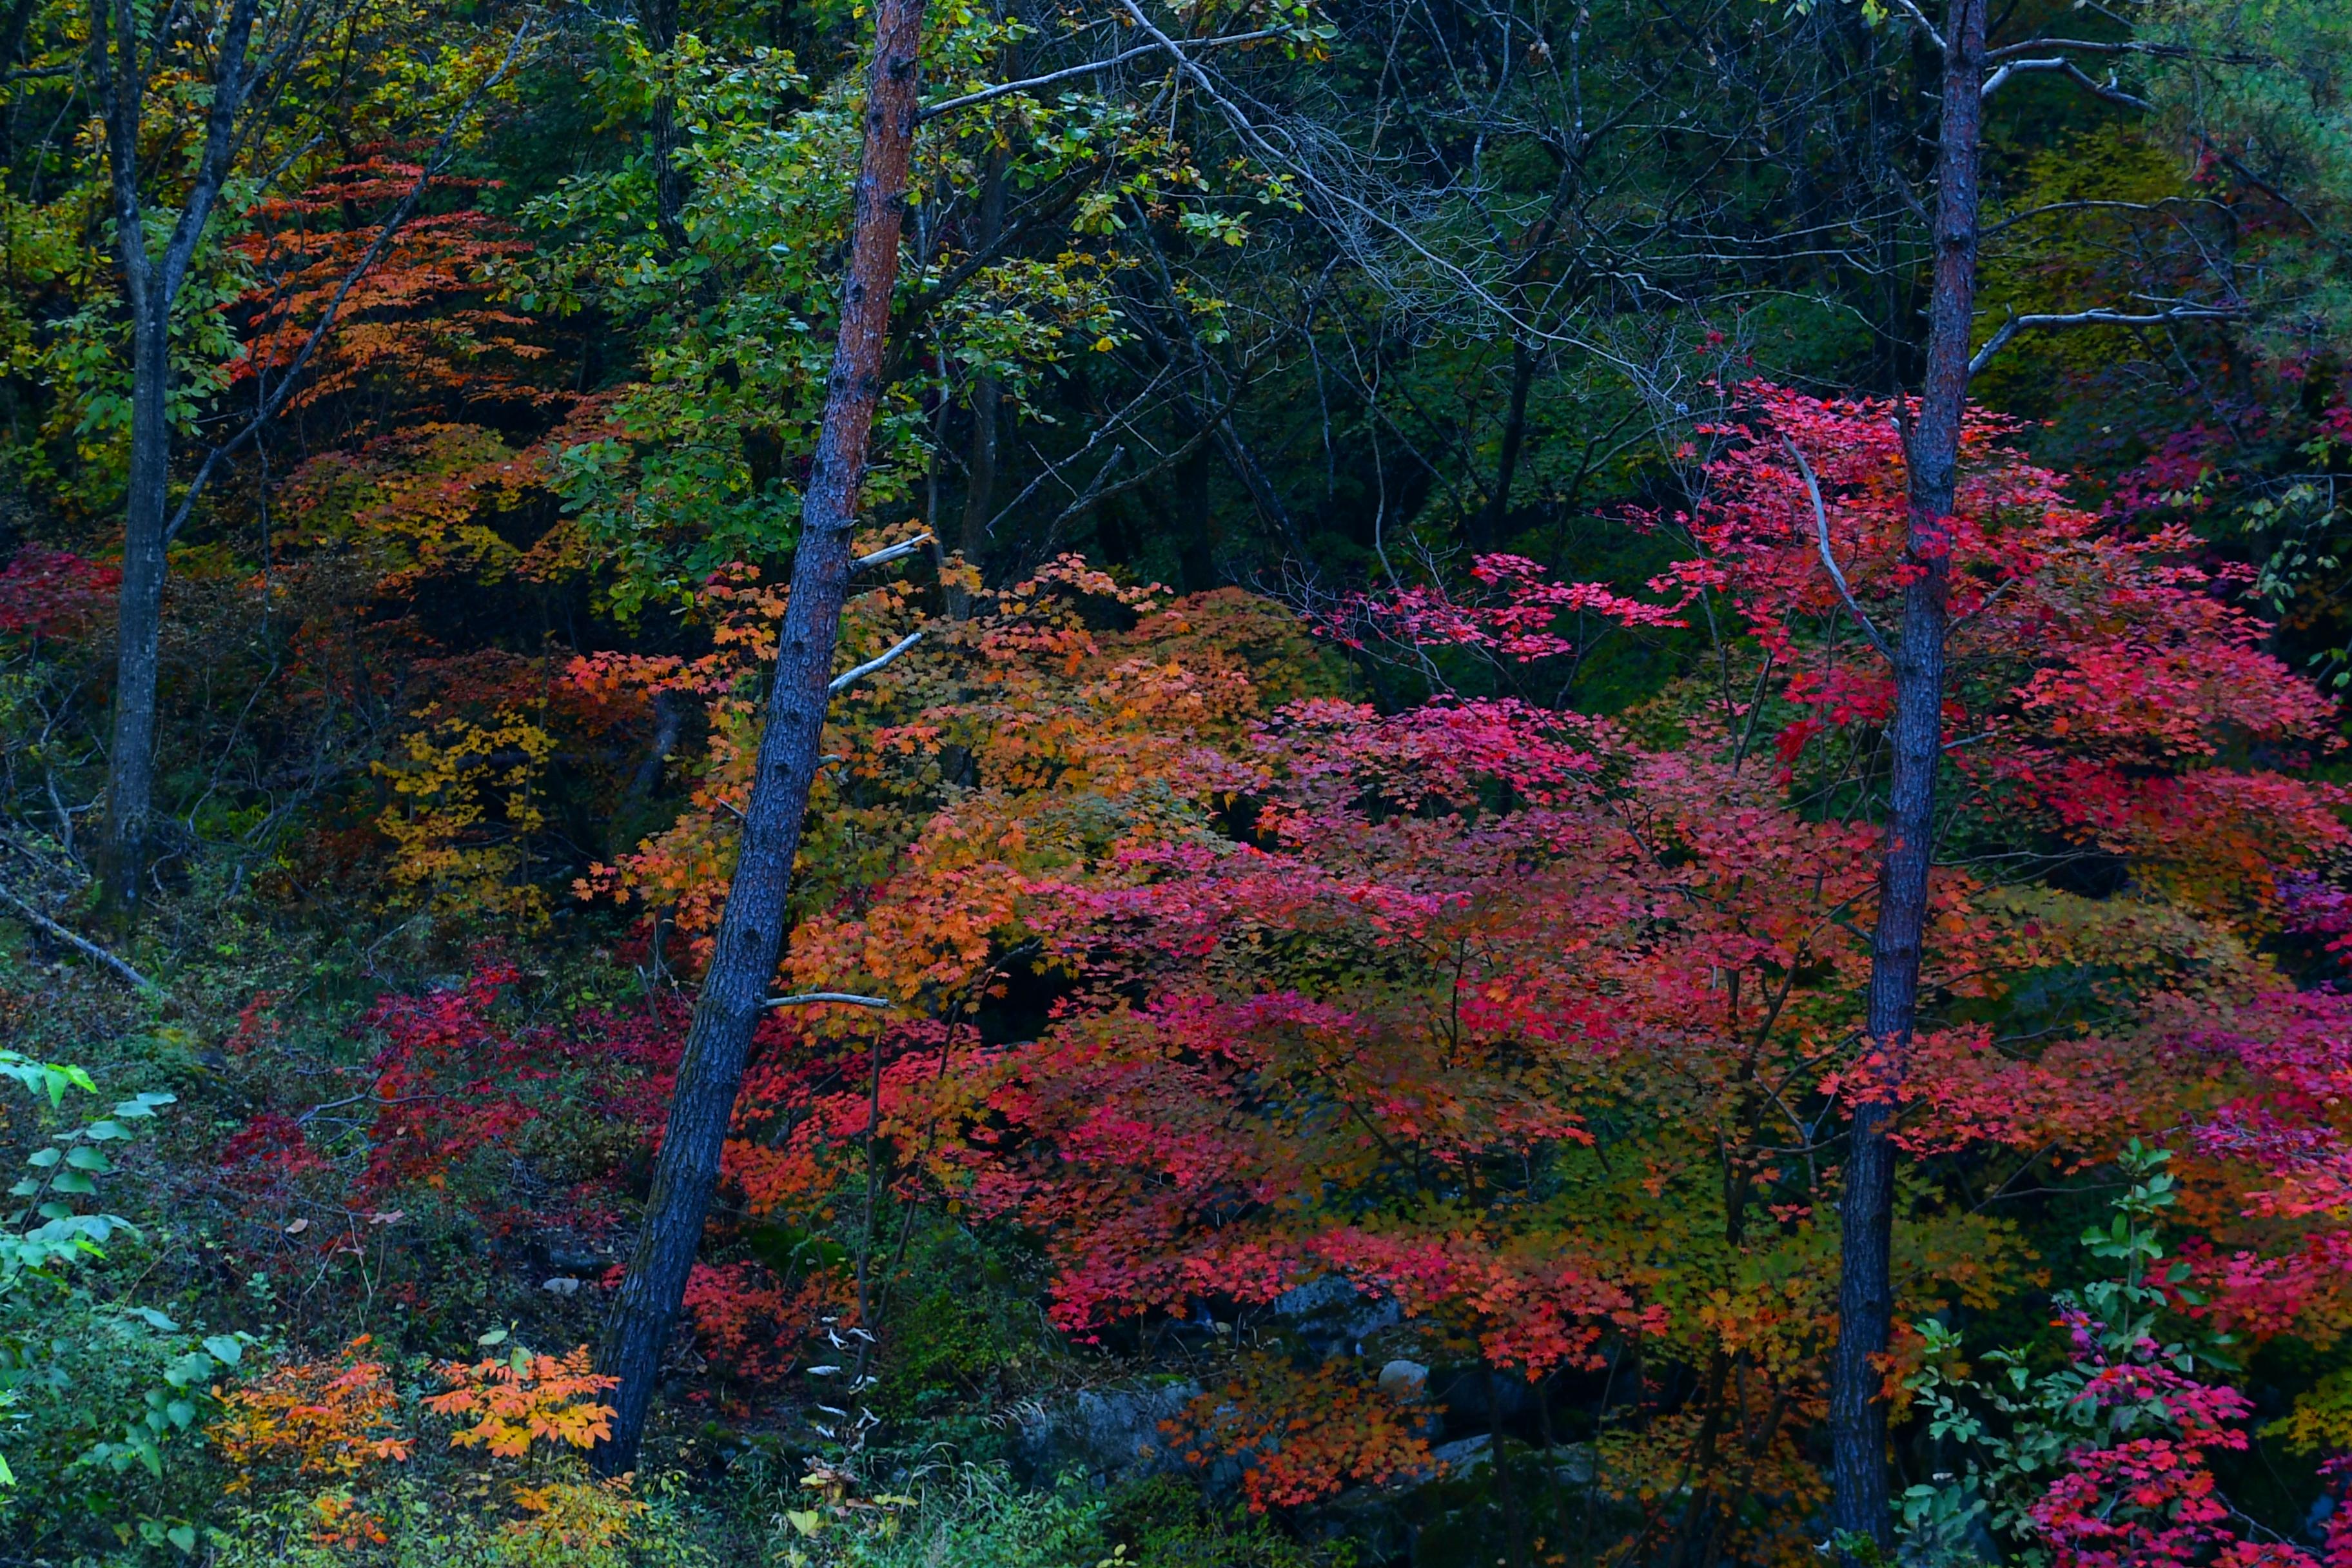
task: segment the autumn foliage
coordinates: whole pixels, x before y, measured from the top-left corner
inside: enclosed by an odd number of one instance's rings
[[[938,650],[877,678],[843,706],[803,868],[810,884],[781,987],[878,993],[887,1015],[813,1007],[765,1026],[727,1166],[751,1213],[809,1220],[877,1166],[897,1194],[1019,1227],[1046,1249],[1054,1322],[1088,1343],[1159,1324],[1257,1314],[1318,1280],[1394,1310],[1433,1354],[1467,1354],[1522,1383],[1600,1375],[1630,1354],[1685,1393],[1601,1434],[1601,1458],[1646,1531],[1701,1529],[1764,1556],[1797,1552],[1835,1280],[1828,1140],[1859,1097],[1895,1097],[1911,1158],[1898,1242],[1905,1312],[1999,1305],[2038,1268],[2019,1227],[1927,1177],[1942,1168],[1992,1184],[2096,1166],[2135,1136],[2171,1140],[2190,1178],[2182,1310],[2254,1340],[2339,1321],[2346,1131],[2336,1091],[2352,1022],[2336,994],[2294,990],[2264,953],[2345,843],[2338,792],[2308,771],[2335,746],[2333,705],[2263,649],[2265,629],[2180,530],[2139,531],[2071,502],[2066,480],[2015,454],[2015,426],[1978,417],[1955,517],[1948,864],[1937,872],[1919,1066],[1899,1081],[1857,1043],[1877,852],[1867,808],[1892,685],[1868,638],[1892,616],[1905,503],[1895,410],[1751,386],[1719,429],[1702,510],[1649,522],[1690,550],[1640,598],[1552,582],[1523,559],[1483,559],[1465,601],[1429,586],[1338,605],[1315,627],[1333,643],[1511,669],[1571,656],[1570,616],[1664,627],[1712,595],[1746,626],[1739,664],[1690,689],[1671,726],[1464,694],[1387,712],[1341,697],[1333,662],[1291,621],[1236,595],[1171,602],[1065,562],[929,630]],[[596,689],[692,692],[709,705],[713,740],[689,816],[583,885],[658,909],[689,942],[709,930],[747,756],[748,697],[775,605],[740,576],[711,585],[719,634],[701,664],[606,656],[573,667]],[[1335,1363],[1310,1373],[1260,1362],[1207,1396],[1202,1445],[1257,1455],[1244,1483],[1261,1506],[1289,1505],[1427,1466],[1424,1440]],[[1051,997],[1034,1034],[993,1041],[970,1022],[1015,971]],[[908,611],[887,590],[856,607],[852,651],[883,647]],[[2080,1468],[2085,1500],[2137,1486],[2123,1451]],[[1696,1509],[1633,1479],[1694,1466],[1707,1479]],[[2052,1022],[2014,1028],[2063,973],[2093,976]],[[1818,520],[1791,446],[1819,480]]]

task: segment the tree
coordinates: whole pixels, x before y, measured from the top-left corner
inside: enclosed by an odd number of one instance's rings
[[[517,30],[496,68],[468,82],[463,69],[441,86],[459,105],[415,178],[391,205],[369,244],[326,298],[300,343],[277,365],[278,378],[257,377],[255,407],[234,434],[214,446],[173,507],[172,493],[173,348],[187,283],[234,173],[274,156],[282,168],[300,163],[307,146],[280,147],[288,113],[350,111],[349,104],[305,104],[294,85],[319,35],[359,26],[359,6],[328,7],[310,1],[226,0],[206,35],[180,25],[179,12],[168,7],[143,19],[131,0],[108,0],[92,8],[91,50],[97,107],[104,130],[114,240],[131,351],[116,686],[109,760],[106,894],[120,909],[135,909],[142,898],[152,828],[159,645],[169,545],[221,463],[250,442],[284,405],[355,283],[379,260],[446,162],[450,141],[523,48],[529,29]],[[177,193],[177,210],[151,211],[149,151],[155,132],[147,101],[159,82],[182,70],[208,79],[196,150]],[[458,65],[464,52],[448,50],[437,64]],[[168,214],[169,226],[159,247],[153,237]]]
[[[1952,0],[1946,18],[1925,381],[1904,432],[1909,508],[1900,628],[1892,648],[1879,644],[1896,671],[1890,730],[1892,763],[1864,1030],[1889,1088],[1904,1079],[1916,1026],[1920,966],[1929,908],[1929,873],[1936,851],[1936,785],[1943,757],[1942,717],[1952,519],[1970,372],[1979,224],[1979,137],[1988,0]],[[1854,1105],[1841,1205],[1839,1331],[1830,1375],[1834,1523],[1845,1536],[1886,1546],[1893,1538],[1885,1480],[1886,1417],[1880,1365],[1893,1323],[1892,1233],[1895,1173],[1891,1100],[1870,1095]],[[1823,565],[1835,572],[1824,524]]]
[[[842,289],[842,312],[814,470],[803,510],[791,587],[730,889],[687,1043],[636,1249],[614,1304],[602,1364],[618,1381],[613,1434],[594,1450],[601,1473],[634,1470],[667,1340],[692,1268],[751,1037],[763,1011],[784,935],[786,901],[835,681],[832,667],[846,585],[867,441],[879,395],[892,297],[897,279],[908,159],[917,121],[922,0],[884,0],[876,13],[850,253]]]
[[[260,0],[229,0],[214,19],[211,79],[197,156],[159,253],[152,246],[147,195],[142,192],[149,90],[167,58],[197,51],[171,7],[151,14],[151,39],[131,0],[110,0],[92,7],[91,48],[111,185],[114,237],[130,329],[132,363],[119,644],[108,796],[108,892],[121,906],[135,906],[141,898],[152,806],[158,645],[169,539],[172,349],[175,309],[234,164],[251,141],[276,80],[302,50],[316,15],[308,4],[271,8],[265,19]]]

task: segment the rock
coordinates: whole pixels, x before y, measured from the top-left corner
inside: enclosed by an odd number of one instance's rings
[[[614,1262],[613,1258],[590,1249],[577,1241],[548,1240],[542,1243],[542,1254],[550,1267],[558,1273],[585,1277],[600,1274]]]
[[[1466,1476],[1493,1458],[1492,1437],[1490,1434],[1478,1435],[1439,1446],[1431,1450],[1433,1459],[1444,1467],[1445,1473],[1450,1479]]]
[[[1596,1477],[1597,1450],[1592,1444],[1563,1444],[1549,1450],[1546,1455],[1557,1484],[1572,1487],[1591,1486]]]
[[[1293,1325],[1302,1340],[1325,1358],[1340,1353],[1361,1353],[1364,1339],[1402,1321],[1401,1310],[1392,1299],[1368,1300],[1344,1276],[1325,1275],[1283,1293],[1270,1303],[1270,1311]]]
[[[1378,1386],[1385,1393],[1398,1398],[1408,1398],[1419,1394],[1426,1384],[1430,1370],[1428,1366],[1410,1360],[1397,1359],[1386,1363],[1381,1368],[1378,1377]]]
[[[542,1286],[543,1289],[558,1296],[567,1298],[574,1296],[582,1289],[583,1281],[579,1278],[568,1276],[559,1276],[547,1279]]]
[[[1015,1456],[1032,1479],[1048,1483],[1075,1469],[1101,1484],[1154,1474],[1181,1467],[1183,1458],[1161,1429],[1162,1423],[1174,1419],[1200,1392],[1198,1384],[1187,1382],[1125,1389],[1088,1390],[1055,1407],[1040,1410],[1021,1428],[1015,1441]]]
[[[1270,1304],[1270,1310],[1279,1317],[1295,1320],[1315,1317],[1352,1307],[1360,1296],[1352,1283],[1339,1275],[1325,1275],[1281,1293]]]

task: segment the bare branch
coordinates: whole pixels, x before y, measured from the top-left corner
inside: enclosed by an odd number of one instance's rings
[[[1815,476],[1803,454],[1790,437],[1782,437],[1783,445],[1797,466],[1810,500],[1815,522],[1818,549],[1821,561],[1863,634],[1873,647],[1891,663],[1895,658],[1888,644],[1859,605],[1833,555],[1831,534],[1822,494]]]
[[[47,934],[71,946],[79,952],[108,968],[139,990],[162,994],[162,987],[121,958],[65,927],[6,888],[0,886],[0,900],[14,907],[20,914]]]
[[[2072,59],[2059,57],[2042,58],[2019,59],[2003,64],[1984,82],[1979,94],[1980,100],[1987,100],[2015,74],[2036,72],[2055,72],[2067,76],[2095,97],[2118,105],[2145,111],[2153,110],[2149,100],[2124,91],[2116,86],[2112,76],[2104,85],[2081,69]]]
[[[1948,48],[1945,38],[1913,0],[1895,0],[1895,5],[1915,25],[1920,28],[1939,52]]]
[[[917,552],[921,547],[933,542],[933,535],[929,530],[908,540],[857,558],[853,564],[854,569],[868,569],[894,562]]]
[[[1989,238],[2016,226],[2043,216],[2063,212],[2084,210],[2112,210],[2150,214],[2176,205],[2200,205],[2222,208],[2226,205],[2209,197],[2164,197],[2153,202],[2090,199],[2064,201],[2046,204],[2021,211],[1980,230],[1979,238]]]
[[[2040,313],[2012,316],[2004,322],[1969,361],[1969,370],[1971,376],[1980,373],[2020,331],[2087,325],[2145,327],[2197,320],[2237,320],[2244,314],[2238,307],[2182,305],[2151,312],[2137,313],[2097,309],[2068,313]]]
[[[841,992],[811,992],[767,999],[762,1005],[766,1008],[828,1004],[838,1004],[885,1009],[892,1005],[887,998]]]
[[[2262,57],[2237,53],[2206,54],[2184,46],[2135,40],[2102,41],[2059,38],[2031,39],[1988,50],[1988,61],[2005,61],[2017,57],[2051,49],[2109,56],[2132,55],[2168,58],[2200,58],[2217,64],[2252,65],[2263,63]]]
[[[846,689],[859,679],[886,667],[922,640],[923,633],[911,633],[880,655],[836,677],[829,683],[828,692],[836,695]]]

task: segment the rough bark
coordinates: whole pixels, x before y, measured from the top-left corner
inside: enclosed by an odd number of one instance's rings
[[[879,5],[842,317],[761,741],[730,892],[684,1053],[637,1246],[614,1301],[602,1353],[603,1370],[618,1377],[612,1436],[591,1456],[598,1471],[610,1476],[635,1468],[669,1332],[695,1258],[748,1048],[782,950],[791,876],[817,763],[835,641],[851,565],[851,536],[882,374],[891,293],[896,283],[908,156],[915,123],[922,0],[883,0]]]
[[[1840,1325],[1832,1360],[1830,1414],[1834,1523],[1843,1536],[1893,1546],[1886,1468],[1887,1413],[1880,1392],[1892,1319],[1891,1219],[1895,1169],[1892,1091],[1905,1071],[1915,1028],[1933,844],[1948,607],[1948,551],[1943,524],[1952,510],[1969,378],[1978,243],[1979,143],[1987,0],[1951,0],[1947,22],[1934,234],[1934,267],[1925,381],[1906,441],[1909,515],[1906,563],[1916,570],[1905,588],[1895,677],[1892,778],[1882,858],[1866,1026],[1885,1094],[1855,1108],[1842,1202]]]
[[[141,319],[134,327],[134,368],[122,568],[118,604],[118,656],[107,804],[107,894],[117,909],[132,910],[139,904],[151,842],[161,609],[167,569],[166,521],[171,437],[166,409],[169,382],[168,331],[165,321]]]
[[[252,84],[249,51],[258,0],[233,0],[222,28],[203,145],[188,190],[160,257],[147,250],[140,161],[145,87],[157,61],[138,34],[138,14],[128,0],[103,1],[92,7],[91,49],[110,166],[116,247],[134,345],[131,449],[126,481],[123,573],[119,599],[118,667],[109,773],[104,891],[110,905],[128,913],[140,900],[152,835],[160,616],[167,568],[170,431],[166,409],[171,372],[169,331],[174,306],[231,166]]]

